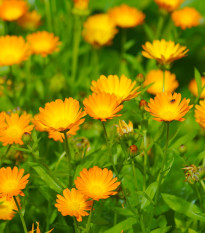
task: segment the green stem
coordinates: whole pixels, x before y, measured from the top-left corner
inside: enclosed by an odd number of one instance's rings
[[[123,58],[123,56],[126,51],[125,46],[127,39],[127,30],[126,29],[122,29],[122,33],[121,44],[121,61]]]
[[[72,182],[71,169],[71,159],[68,143],[68,138],[66,132],[64,132],[64,142],[66,153],[67,158],[68,162],[68,167],[69,181],[68,186],[72,187],[70,186],[72,186]]]
[[[205,193],[205,185],[203,181],[204,180],[200,180],[201,185]]]
[[[15,196],[13,196],[13,198],[18,209],[18,213],[20,217],[23,227],[25,233],[28,233],[25,221],[23,216],[18,202]]]
[[[90,231],[90,226],[92,217],[94,202],[93,204],[90,212],[86,226],[86,228],[85,233],[89,233]]]
[[[51,11],[50,0],[44,0],[45,7],[47,20],[48,28],[48,30],[52,32],[53,31],[52,22]]]
[[[167,70],[163,69],[163,87],[162,92],[166,91],[165,90],[165,71]]]
[[[73,45],[72,62],[72,71],[71,78],[73,82],[75,81],[77,72],[78,59],[79,53],[79,49],[81,38],[81,30],[82,32],[81,25],[81,17],[78,15],[77,14],[74,18],[74,30]]]
[[[137,192],[137,186],[138,188],[137,181],[136,172],[134,160],[132,160],[132,169],[134,178],[135,188]]]
[[[155,36],[156,34],[156,39],[160,39],[161,33],[162,35],[162,30],[164,23],[166,15],[165,15],[161,13],[158,23],[157,28],[157,30]]]
[[[144,133],[144,167],[143,182],[143,191],[147,190],[146,189],[146,181],[147,167],[147,158],[148,160],[147,155],[147,150],[146,152],[147,144],[147,139],[146,130]]]
[[[75,233],[79,233],[79,231],[76,218],[74,217],[73,216],[74,225]]]
[[[158,184],[157,190],[155,198],[155,205],[157,205],[159,197],[161,182],[162,184],[162,180],[164,176],[164,174],[165,166],[167,158],[167,154],[169,139],[169,123],[165,123],[167,124],[166,142],[165,151],[164,150],[164,155],[162,163],[162,166],[160,170]]]

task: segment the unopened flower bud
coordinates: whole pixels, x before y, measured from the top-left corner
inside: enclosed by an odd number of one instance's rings
[[[182,155],[183,154],[187,151],[187,147],[186,146],[182,144],[181,146],[180,144],[179,151]]]
[[[116,125],[117,129],[117,132],[119,136],[124,136],[122,135],[128,134],[133,132],[133,124],[130,120],[128,124],[123,120],[119,120],[119,125]]]
[[[146,107],[148,104],[146,100],[142,99],[139,104],[139,106],[141,109],[145,109],[143,108]]]
[[[133,145],[130,146],[129,149],[131,155],[136,155],[138,151],[138,147],[137,146],[133,144]]]
[[[29,142],[30,140],[31,142],[31,135],[28,133],[24,133],[23,137],[22,138],[22,139],[25,144]]]
[[[139,83],[143,83],[145,79],[143,74],[139,73],[136,78],[137,82]]]

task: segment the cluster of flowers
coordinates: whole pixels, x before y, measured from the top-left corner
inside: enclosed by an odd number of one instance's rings
[[[55,205],[59,211],[64,216],[75,216],[78,221],[82,221],[82,216],[90,215],[85,211],[92,210],[93,200],[99,201],[101,199],[106,199],[110,196],[118,193],[115,191],[120,184],[120,182],[116,182],[117,178],[113,178],[113,174],[112,171],[106,168],[102,169],[96,166],[92,168],[88,170],[84,168],[80,173],[80,177],[75,180],[75,184],[77,188],[77,191],[74,187],[70,190],[66,188],[63,192],[63,196],[57,194],[57,200]],[[22,191],[26,186],[28,182],[29,174],[23,176],[24,169],[18,170],[17,166],[12,169],[10,167],[4,168],[3,166],[0,170],[0,200],[1,204],[0,219],[7,220],[11,220],[14,215],[16,210],[19,210],[20,206],[20,200],[17,195],[25,196]]]

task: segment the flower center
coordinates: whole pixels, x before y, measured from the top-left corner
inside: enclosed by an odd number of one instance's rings
[[[22,130],[18,127],[14,126],[12,126],[8,128],[7,131],[7,135],[11,138],[21,138],[22,134]]]
[[[5,191],[3,192],[5,193],[9,193],[14,191],[18,188],[17,187],[18,184],[16,180],[10,179],[11,180],[6,180],[3,184],[2,182],[2,186],[1,190]]]
[[[102,195],[103,192],[104,194],[104,190],[102,186],[95,184],[93,185],[91,185],[91,189],[90,189],[93,194],[96,195]]]
[[[75,211],[79,211],[81,207],[81,203],[74,201],[70,203],[69,202],[69,206],[70,210]]]
[[[14,7],[15,8],[10,8],[12,7],[8,8],[5,12],[6,17],[11,20],[14,19],[18,19],[22,14],[22,9]]]

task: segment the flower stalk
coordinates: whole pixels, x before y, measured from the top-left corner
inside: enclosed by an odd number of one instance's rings
[[[64,142],[66,154],[67,159],[68,163],[68,169],[69,181],[68,186],[72,187],[70,186],[72,186],[72,182],[71,169],[71,159],[70,152],[69,148],[68,141],[67,133],[65,131],[64,134]]]

